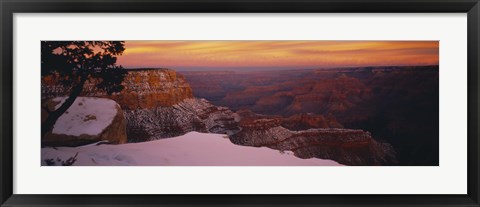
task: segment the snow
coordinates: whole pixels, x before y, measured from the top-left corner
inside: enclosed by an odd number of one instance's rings
[[[184,135],[172,138],[157,140],[148,142],[113,145],[101,144],[103,145],[89,145],[77,147],[42,148],[42,165],[46,165],[45,159],[51,159],[55,160],[57,165],[78,153],[77,160],[73,165],[88,166],[96,166],[94,165],[107,166],[129,165],[138,166],[332,166],[341,165],[334,161],[314,158],[308,159],[301,159],[294,156],[292,152],[286,152],[282,153],[276,150],[264,147],[260,148],[234,145],[225,135],[195,132],[191,132]]]
[[[105,128],[111,124],[117,113],[117,108],[118,104],[112,100],[103,98],[87,97],[77,97],[72,105],[56,122],[52,131],[55,134],[61,134],[79,136],[83,134],[90,135],[99,135]],[[61,102],[54,107],[57,109],[63,104],[67,97],[58,97],[53,99],[54,102]]]

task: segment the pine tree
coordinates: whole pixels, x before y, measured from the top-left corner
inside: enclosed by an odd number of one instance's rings
[[[109,94],[120,91],[124,88],[121,84],[126,74],[122,67],[116,65],[117,57],[123,53],[125,49],[123,41],[41,41],[41,77],[49,75],[58,75],[60,84],[69,89],[69,96],[59,108],[53,111],[49,111],[49,116],[42,125],[41,130],[41,136],[44,137],[46,133],[52,130],[55,123],[62,114],[66,112],[83,90],[84,83],[90,78],[94,78],[102,80],[96,85],[98,89],[106,91]]]

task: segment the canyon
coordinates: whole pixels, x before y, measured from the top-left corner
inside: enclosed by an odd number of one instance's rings
[[[249,72],[237,71],[181,71],[191,86],[195,97],[205,98],[215,105],[223,106],[244,114],[261,114],[273,117],[277,116],[284,120],[288,117],[292,117],[290,124],[282,123],[283,127],[295,130],[304,130],[318,128],[337,128],[360,129],[370,132],[373,139],[379,142],[392,144],[400,165],[438,165],[439,132],[439,67],[435,66],[399,66],[377,67],[362,67],[315,69],[280,70],[275,72],[258,70]]]
[[[359,107],[378,99],[376,92],[388,89],[383,88],[379,89],[371,86],[385,84],[369,76],[370,82],[365,81],[362,72],[355,71],[353,74],[315,70],[276,73],[258,72],[209,71],[197,72],[178,72],[168,69],[129,69],[122,84],[124,88],[121,92],[110,94],[97,90],[95,86],[100,80],[89,79],[84,86],[81,96],[107,98],[116,101],[123,112],[126,122],[127,142],[142,142],[180,136],[192,131],[227,135],[232,143],[248,147],[266,147],[281,151],[292,151],[295,156],[304,159],[313,158],[330,159],[346,165],[398,165],[396,148],[369,131],[367,126],[362,128],[357,120],[370,120],[372,107]],[[56,97],[68,95],[68,89],[59,85],[55,76],[42,77],[42,104]],[[360,110],[354,113],[355,108]]]

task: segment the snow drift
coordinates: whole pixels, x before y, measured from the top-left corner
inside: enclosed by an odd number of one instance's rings
[[[295,157],[292,152],[282,152],[264,147],[253,147],[239,146],[232,143],[225,135],[191,132],[184,135],[172,138],[140,143],[133,143],[116,145],[98,144],[94,144],[77,147],[41,148],[42,165],[47,165],[47,160],[49,160],[50,164],[59,165],[64,161],[78,154],[73,165],[86,166],[115,166],[120,165],[143,166],[326,166],[341,165],[334,161],[314,158],[310,159],[303,159]]]
[[[105,128],[111,124],[117,112],[117,108],[118,104],[112,100],[103,98],[85,97],[78,97],[71,106],[57,121],[52,131],[55,134],[62,134],[75,136],[79,136],[83,134],[92,135],[99,135]],[[67,97],[57,97],[52,100],[60,103],[55,106],[55,111],[63,104]]]

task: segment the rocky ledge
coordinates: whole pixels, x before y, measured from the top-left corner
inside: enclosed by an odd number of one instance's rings
[[[370,133],[362,130],[329,128],[294,131],[285,128],[281,125],[281,121],[276,119],[256,119],[252,120],[241,120],[238,126],[242,129],[237,133],[230,136],[231,141],[236,144],[248,146],[260,147],[264,146],[282,151],[292,151],[297,157],[305,159],[314,157],[324,159],[330,159],[346,165],[391,165],[396,163],[395,152],[393,148],[390,144],[378,142],[372,138]]]
[[[204,99],[196,99],[192,98],[183,100],[183,101],[172,106],[159,107],[151,109],[126,110],[125,115],[128,124],[127,131],[129,141],[136,142],[166,138],[182,135],[190,131],[205,132],[230,135],[239,131],[238,125],[235,119],[235,114],[227,108],[223,107],[214,106]]]

